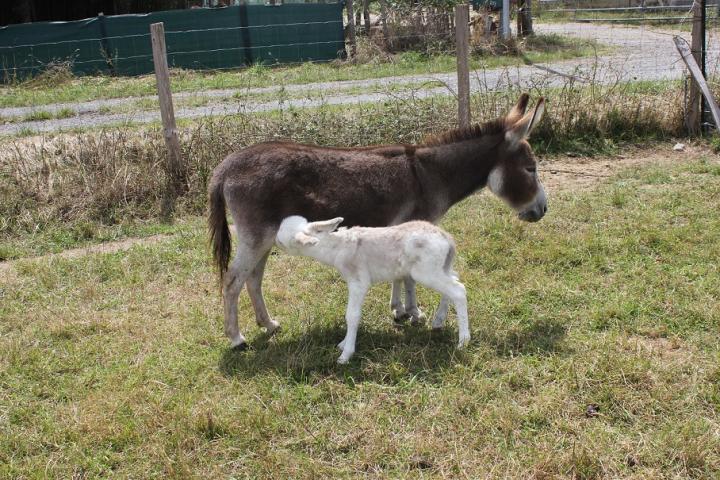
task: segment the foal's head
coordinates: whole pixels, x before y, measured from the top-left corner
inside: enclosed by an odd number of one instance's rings
[[[527,139],[531,131],[541,120],[544,110],[544,98],[540,99],[534,109],[529,112],[525,112],[530,97],[526,94],[522,94],[517,104],[505,118],[505,131],[504,138],[497,150],[497,160],[490,172],[487,184],[488,188],[496,195],[504,200],[518,213],[518,217],[525,221],[534,222],[540,220],[545,214],[547,210],[547,200],[545,192],[537,173],[537,163]]]

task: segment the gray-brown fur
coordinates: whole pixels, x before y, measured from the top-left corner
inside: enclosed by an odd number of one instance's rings
[[[506,173],[501,196],[513,206],[525,204],[537,194],[536,180],[526,169],[536,164],[530,146],[524,140],[512,147],[506,139],[506,132],[523,116],[529,97],[524,94],[508,116],[483,124],[433,137],[418,145],[387,145],[357,148],[334,148],[283,142],[260,143],[228,155],[214,170],[209,186],[209,228],[214,259],[222,278],[230,259],[230,239],[225,213],[225,204],[244,236],[246,254],[251,262],[259,261],[269,248],[279,225],[286,216],[299,215],[311,221],[343,216],[345,226],[387,226],[411,220],[438,221],[451,206],[484,186],[492,169],[502,163]],[[261,267],[254,275],[263,276]],[[260,280],[254,278],[259,290]]]

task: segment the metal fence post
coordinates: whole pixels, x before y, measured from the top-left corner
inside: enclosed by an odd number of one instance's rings
[[[511,34],[510,25],[510,0],[503,0],[502,5],[501,25],[502,37],[505,41],[506,40],[510,39]]]
[[[457,73],[458,117],[458,123],[461,128],[465,128],[470,126],[470,98],[469,75],[469,4],[457,4],[455,8],[456,43]]]
[[[700,103],[701,93],[697,83],[690,78],[690,82],[688,96],[688,105],[686,115],[686,127],[691,136],[699,133],[701,121],[701,110]],[[700,51],[702,48],[701,36],[702,26],[702,20],[698,2],[692,6],[693,14],[693,18],[691,38],[691,52],[697,63],[701,65],[701,56]]]
[[[167,181],[161,208],[161,215],[164,221],[171,221],[176,201],[182,187],[184,169],[182,165],[181,152],[177,131],[172,100],[165,42],[164,25],[161,21],[150,25],[154,67],[157,85],[158,95],[163,126],[163,134],[169,153],[166,169]]]
[[[700,34],[701,39],[700,54],[700,65],[703,78],[707,78],[706,73],[706,0],[700,0],[701,17]],[[707,130],[706,114],[707,108],[707,102],[703,95],[701,99],[700,116],[701,132],[706,132]]]

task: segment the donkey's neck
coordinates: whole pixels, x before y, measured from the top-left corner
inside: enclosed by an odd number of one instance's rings
[[[502,142],[503,136],[496,134],[450,143],[426,147],[420,154],[426,198],[429,204],[434,206],[435,216],[440,217],[453,205],[485,186],[492,168],[496,165],[498,145]]]

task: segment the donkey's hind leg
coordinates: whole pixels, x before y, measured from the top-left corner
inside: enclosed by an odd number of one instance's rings
[[[271,247],[262,257],[250,274],[246,284],[249,296],[255,312],[257,325],[264,327],[268,333],[273,333],[280,325],[270,317],[265,304],[262,291],[262,282],[266,263],[270,252]]]
[[[263,256],[264,252],[258,250],[239,240],[236,255],[225,274],[223,288],[224,312],[224,324],[226,336],[230,339],[232,347],[243,351],[247,346],[246,339],[239,330],[238,321],[238,298],[242,288],[253,270]]]

